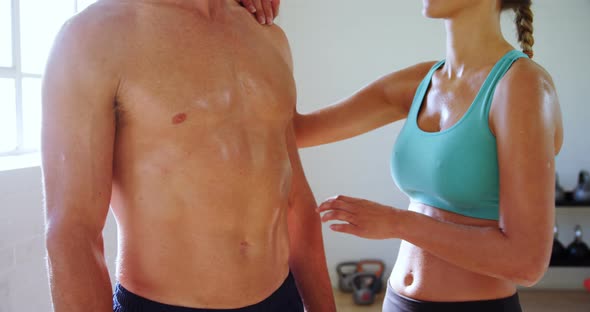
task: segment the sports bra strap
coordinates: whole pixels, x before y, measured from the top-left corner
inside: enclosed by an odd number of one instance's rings
[[[516,50],[508,52],[502,59],[500,59],[492,69],[489,75],[486,80],[482,86],[480,91],[483,96],[482,102],[483,106],[483,117],[488,120],[490,110],[492,102],[496,87],[499,82],[505,75],[517,59],[529,57],[523,52]]]

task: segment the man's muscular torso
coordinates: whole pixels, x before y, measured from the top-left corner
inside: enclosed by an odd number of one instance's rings
[[[119,80],[113,112],[116,116],[116,131],[113,158],[113,184],[111,204],[119,225],[119,248],[118,279],[129,290],[152,300],[186,306],[220,308],[233,308],[253,304],[264,299],[280,286],[288,272],[289,245],[287,227],[287,211],[291,180],[291,170],[286,135],[294,111],[296,94],[287,42],[279,28],[260,27],[253,17],[231,0],[212,5],[209,17],[189,7],[145,1],[107,1],[100,2],[85,13],[102,26],[96,37],[106,53],[104,60],[119,67]]]

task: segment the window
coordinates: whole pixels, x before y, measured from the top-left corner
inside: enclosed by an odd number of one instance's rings
[[[0,156],[13,155],[39,151],[40,145],[41,111],[41,80],[46,62],[55,36],[64,22],[75,13],[84,9],[97,0],[0,0]]]

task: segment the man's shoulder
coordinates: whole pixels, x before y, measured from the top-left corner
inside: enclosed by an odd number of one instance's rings
[[[129,44],[124,41],[128,37],[129,22],[124,19],[130,16],[125,7],[113,5],[108,1],[99,1],[72,17],[65,22],[55,39],[48,62],[46,72],[48,76],[60,73],[65,67],[69,73],[78,77],[89,77],[110,76],[119,66],[124,55],[124,49]]]
[[[120,4],[113,3],[113,1],[98,1],[98,2],[89,6],[89,7],[75,15],[65,22],[57,38],[57,42],[62,44],[75,43],[76,48],[83,50],[90,49],[96,51],[115,46],[117,42],[126,37],[126,33],[130,28],[134,13],[128,6]]]
[[[282,28],[276,24],[271,26],[261,26],[266,28],[270,42],[279,50],[291,68],[293,67],[293,63],[290,45],[286,34]]]
[[[275,24],[271,26],[263,26],[268,28],[269,30],[269,35],[274,42],[279,46],[288,48],[289,46],[289,42],[287,36],[285,32],[278,24]]]

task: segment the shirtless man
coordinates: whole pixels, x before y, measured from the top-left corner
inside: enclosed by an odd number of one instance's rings
[[[317,206],[305,178],[295,144],[292,120],[295,109],[296,95],[290,52],[285,36],[277,26],[262,27],[251,14],[232,0],[102,0],[68,22],[58,36],[46,71],[43,95],[43,167],[46,202],[47,244],[52,298],[56,312],[87,311],[141,311],[206,311],[210,309],[240,309],[235,311],[303,311],[301,299],[308,311],[328,312],[335,310],[331,286],[327,272]],[[118,285],[113,296],[104,257],[102,234],[110,203],[115,215],[119,231]]]

